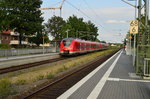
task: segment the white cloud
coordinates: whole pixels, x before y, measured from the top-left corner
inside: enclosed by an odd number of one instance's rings
[[[106,34],[103,33],[99,35],[101,36],[97,37],[101,40],[103,40],[107,42],[119,43],[123,43],[121,42],[123,41],[125,36],[123,35],[125,34],[120,35],[113,33],[106,33],[108,34],[104,33]]]
[[[125,7],[116,7],[104,8],[92,9],[94,10],[86,9],[82,9],[80,10],[86,14],[85,16],[84,14],[80,12],[76,9],[71,8],[69,9],[65,7],[64,7],[62,11],[62,17],[65,19],[69,18],[67,17],[74,15],[72,14],[79,16],[77,17],[82,17],[86,20],[92,20],[91,21],[93,20],[97,22],[104,23],[108,20],[110,19],[114,20],[118,19],[119,20],[128,20],[132,18],[134,18],[134,10],[133,8]],[[47,19],[54,15],[59,16],[60,14],[60,10],[43,10],[45,11],[41,11],[45,13],[42,15],[44,18],[46,22],[47,20]],[[124,21],[119,21],[122,23],[124,23]],[[89,17],[87,17],[88,15]],[[90,17],[90,19],[88,18]]]
[[[91,18],[91,19],[88,18],[77,10],[76,9],[68,8],[64,6],[62,10],[62,17],[66,20],[69,16],[76,15],[78,17],[83,17],[84,19],[84,21],[91,20],[97,27],[98,25],[99,31],[99,36],[100,40],[104,40],[108,42],[121,42],[122,40],[125,36],[123,36],[127,33],[129,26],[129,22],[126,21],[134,19],[134,8],[130,7],[117,7],[103,8],[93,9],[93,11],[88,9],[81,9],[82,13],[83,12]],[[43,10],[44,14],[41,16],[43,16],[45,21],[43,22],[47,22],[48,19],[54,15],[59,16],[60,14],[60,10],[54,10],[56,11],[50,10]],[[116,36],[117,33],[121,33],[124,35],[120,36]],[[119,30],[122,29],[125,31],[112,31],[115,30]],[[116,23],[114,24],[109,24],[111,23]]]
[[[126,23],[126,21],[120,20],[107,20],[106,23]]]

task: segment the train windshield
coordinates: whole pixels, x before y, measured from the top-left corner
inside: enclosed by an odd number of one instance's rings
[[[72,40],[63,40],[64,46],[67,47],[71,44]]]

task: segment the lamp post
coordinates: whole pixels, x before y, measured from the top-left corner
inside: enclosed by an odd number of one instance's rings
[[[69,29],[66,30],[67,34],[67,39],[69,37],[69,33],[68,35]]]
[[[136,35],[138,34],[134,34],[134,43],[133,47],[134,45],[133,50],[134,48],[133,55],[133,66],[135,66],[136,59],[135,61],[136,55]],[[127,0],[130,1],[135,1],[135,19],[136,21],[137,11],[137,7],[138,9],[137,4],[137,0]]]
[[[137,0],[130,0],[124,1],[126,0],[121,0],[124,2],[130,5],[131,7],[132,5],[135,9],[135,19],[136,21],[137,11],[137,7],[139,9],[140,6],[137,6]],[[136,60],[135,62],[136,54],[136,34],[134,34],[134,45],[133,50],[134,48],[133,55],[133,66],[135,66],[135,64]],[[135,1],[135,5],[133,5],[127,2],[128,1],[134,1]],[[130,39],[130,54],[131,52],[131,38]],[[141,0],[138,1],[140,2]],[[131,34],[129,35],[131,36]]]
[[[43,37],[43,55],[44,53],[44,49],[45,51],[44,44],[44,32],[42,33],[43,35],[42,39]]]

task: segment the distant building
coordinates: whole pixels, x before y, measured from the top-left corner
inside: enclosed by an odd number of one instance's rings
[[[2,31],[0,34],[0,36],[1,44],[10,44],[11,38],[10,34],[11,30],[7,30],[9,31]]]
[[[111,46],[118,46],[115,44],[111,44]]]
[[[7,44],[11,46],[9,47],[16,48],[17,48],[19,44],[19,33],[17,32],[15,32],[11,30],[7,30],[5,31],[1,31],[0,34],[0,44]],[[28,36],[24,35],[21,42],[23,47],[24,45],[25,47],[28,46],[35,46],[37,45],[33,43],[29,43],[28,40]],[[46,46],[44,47],[48,47],[51,45],[48,43],[44,43],[44,45],[42,44],[40,44],[41,47]]]
[[[1,31],[0,36],[0,44],[7,44],[11,46],[12,47],[17,48],[17,47],[19,44],[19,33],[15,32],[11,30],[7,30],[5,31]],[[28,46],[29,42],[28,44],[28,38],[24,36],[22,41],[22,45],[24,46]]]

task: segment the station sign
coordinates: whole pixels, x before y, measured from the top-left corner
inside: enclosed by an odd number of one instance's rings
[[[138,32],[138,20],[134,20],[130,21],[130,34],[137,34]]]

